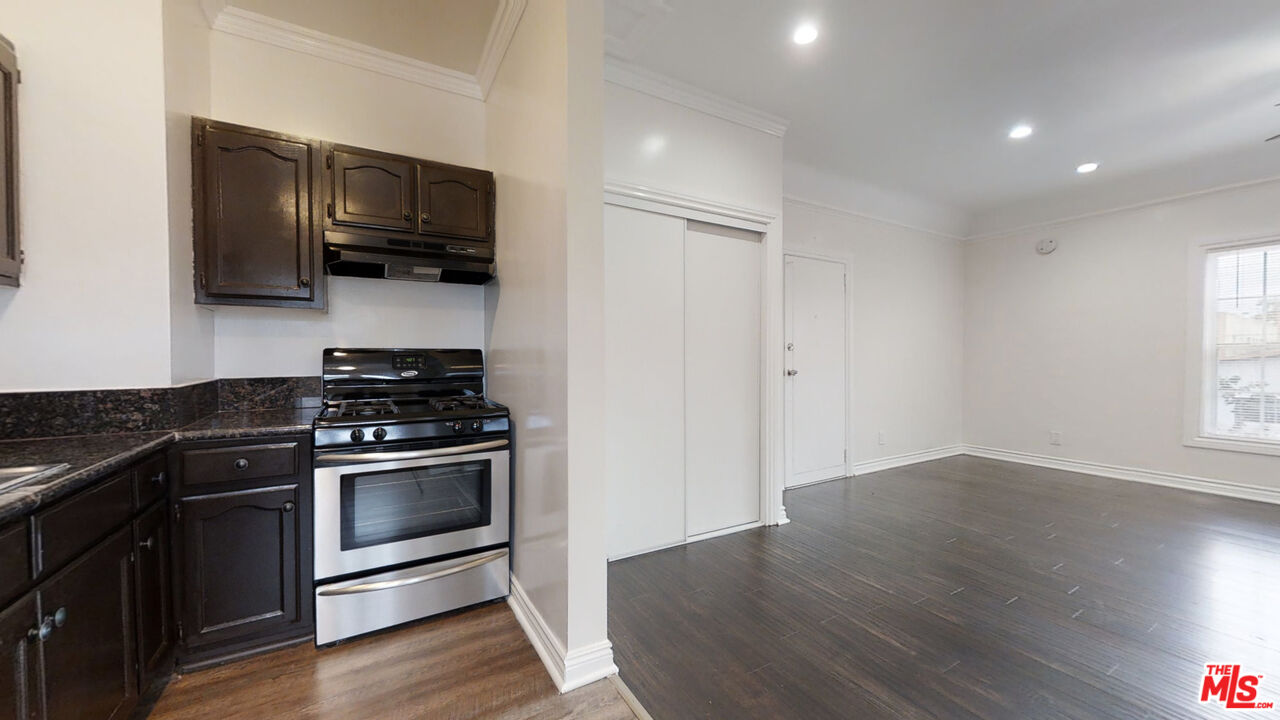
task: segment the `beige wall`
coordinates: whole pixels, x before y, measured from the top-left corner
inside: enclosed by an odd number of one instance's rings
[[[511,406],[516,432],[514,574],[564,658],[567,682],[613,668],[606,633],[606,565],[603,522],[602,433],[595,403],[602,388],[602,182],[599,140],[602,8],[598,0],[541,0],[528,5],[489,95],[486,156],[498,179],[499,278],[486,288],[489,317],[489,394]],[[586,656],[577,671],[569,667]]]
[[[165,107],[165,139],[167,163],[169,241],[170,352],[171,380],[174,384],[214,378],[214,316],[212,310],[193,303],[192,267],[193,251],[192,237],[193,211],[192,201],[191,116],[209,116],[211,99],[210,76],[210,30],[196,0],[163,0]]]
[[[170,382],[168,224],[166,190],[163,57],[160,4],[154,0],[123,0],[107,3],[90,0],[0,0],[1,31],[15,44],[24,82],[19,86],[20,212],[26,261],[21,289],[0,289],[0,342],[7,351],[0,354],[0,391],[153,386]]]
[[[1184,396],[1188,357],[1187,319],[1197,303],[1188,290],[1191,249],[1203,243],[1280,235],[1280,182],[1272,182],[972,242],[965,248],[965,439],[971,445],[1280,489],[1280,458],[1183,446]],[[1058,250],[1047,257],[1036,254],[1034,244],[1046,237],[1058,240]],[[1049,445],[1049,431],[1062,431],[1062,446]]]

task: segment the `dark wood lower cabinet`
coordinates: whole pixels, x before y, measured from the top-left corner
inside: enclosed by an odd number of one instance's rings
[[[126,717],[139,696],[136,664],[133,582],[133,545],[131,528],[126,526],[40,586],[38,594],[42,625],[49,630],[40,647],[43,657],[45,716],[48,720],[87,718],[102,720]]]
[[[33,633],[38,633],[38,620],[36,594],[32,592],[19,600],[0,613],[0,653],[3,657],[0,668],[0,720],[29,720],[39,717],[38,654],[38,642]]]
[[[291,484],[184,498],[178,502],[181,554],[183,572],[181,617],[184,648],[198,666],[205,646],[229,647],[240,641],[264,642],[309,634],[312,629],[309,566],[303,556],[304,513],[300,507],[299,485]]]
[[[162,502],[154,505],[133,522],[133,537],[135,545],[135,584],[137,593],[136,610],[137,638],[140,688],[148,688],[154,680],[168,675],[172,668],[172,654],[175,631],[172,607],[172,590],[169,549],[171,545],[166,504]]]

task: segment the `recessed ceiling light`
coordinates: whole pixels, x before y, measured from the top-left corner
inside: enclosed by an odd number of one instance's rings
[[[801,45],[806,45],[815,41],[818,36],[818,30],[815,24],[809,23],[804,23],[797,27],[794,32],[792,38],[795,43]]]
[[[1099,164],[1095,162],[1088,162],[1090,163],[1085,163],[1077,167],[1076,171],[1080,174],[1088,174],[1094,172],[1099,168]]]
[[[1013,127],[1008,134],[1009,139],[1020,140],[1030,137],[1034,132],[1034,128],[1027,124],[1020,124]]]

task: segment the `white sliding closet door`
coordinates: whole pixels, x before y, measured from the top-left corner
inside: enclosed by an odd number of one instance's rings
[[[685,220],[664,215],[608,205],[604,206],[605,300],[606,444],[608,555],[612,558],[679,543],[685,539],[684,375],[684,264]]]
[[[758,234],[689,221],[685,235],[684,258],[684,332],[686,531],[690,537],[760,520],[761,468],[761,282],[762,240]]]

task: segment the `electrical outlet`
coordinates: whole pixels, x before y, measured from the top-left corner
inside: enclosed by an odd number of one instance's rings
[[[1054,431],[1050,430],[1049,433],[1049,442],[1051,445],[1058,446],[1062,445],[1062,431]]]
[[[878,431],[878,444],[882,446],[886,444],[886,440],[884,431]]]

